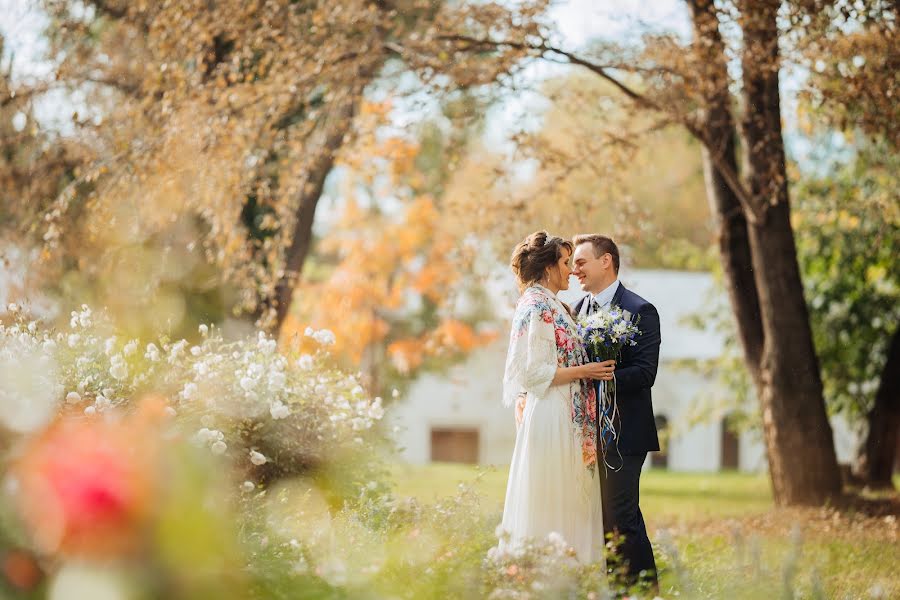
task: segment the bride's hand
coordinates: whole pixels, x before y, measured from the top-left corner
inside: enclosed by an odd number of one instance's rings
[[[615,360],[608,360],[601,362],[594,362],[583,365],[585,375],[583,377],[600,381],[612,381],[615,368]]]
[[[516,399],[515,408],[515,418],[517,426],[521,425],[524,419],[524,412],[526,404],[526,399],[527,397],[525,393],[521,393]]]

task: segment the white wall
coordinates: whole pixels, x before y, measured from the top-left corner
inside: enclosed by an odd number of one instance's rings
[[[413,464],[423,464],[430,460],[430,432],[433,427],[464,427],[477,429],[479,433],[479,464],[509,466],[515,437],[514,409],[502,407],[502,380],[506,354],[507,338],[502,334],[497,341],[475,352],[464,362],[452,368],[445,374],[425,374],[412,384],[405,398],[389,410],[389,419],[400,429],[395,438],[402,447],[402,459]]]

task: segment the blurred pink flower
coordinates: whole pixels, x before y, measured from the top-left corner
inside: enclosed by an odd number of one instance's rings
[[[159,399],[151,399],[135,414],[117,421],[103,419],[63,417],[29,443],[13,470],[19,482],[19,503],[22,516],[33,536],[36,546],[43,552],[68,556],[107,557],[130,553],[138,547],[143,527],[151,516],[156,493],[159,442],[158,431]]]

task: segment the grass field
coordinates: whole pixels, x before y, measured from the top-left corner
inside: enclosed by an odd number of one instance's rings
[[[641,504],[661,572],[662,597],[745,598],[900,598],[900,519],[893,515],[876,517],[830,509],[775,509],[766,476],[737,473],[696,474],[651,470],[642,476]],[[453,495],[459,483],[470,484],[483,495],[482,509],[499,517],[505,492],[506,470],[450,464],[436,464],[425,466],[396,466],[393,475],[398,494],[426,502]]]

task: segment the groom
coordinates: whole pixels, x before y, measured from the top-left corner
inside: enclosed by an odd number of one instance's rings
[[[621,557],[627,562],[629,577],[634,583],[640,577],[656,588],[658,583],[653,553],[639,505],[639,478],[648,452],[660,450],[651,399],[651,389],[656,377],[660,345],[660,328],[658,312],[651,303],[625,288],[618,280],[620,258],[617,246],[610,238],[597,234],[585,234],[574,237],[573,273],[580,281],[582,289],[590,293],[574,305],[573,311],[579,317],[616,305],[636,316],[639,333],[636,346],[624,348],[614,371],[618,410],[621,416],[616,439],[607,448],[607,461],[613,469],[621,465],[619,470],[601,469],[604,527],[607,533],[617,530],[624,539],[619,549]]]

